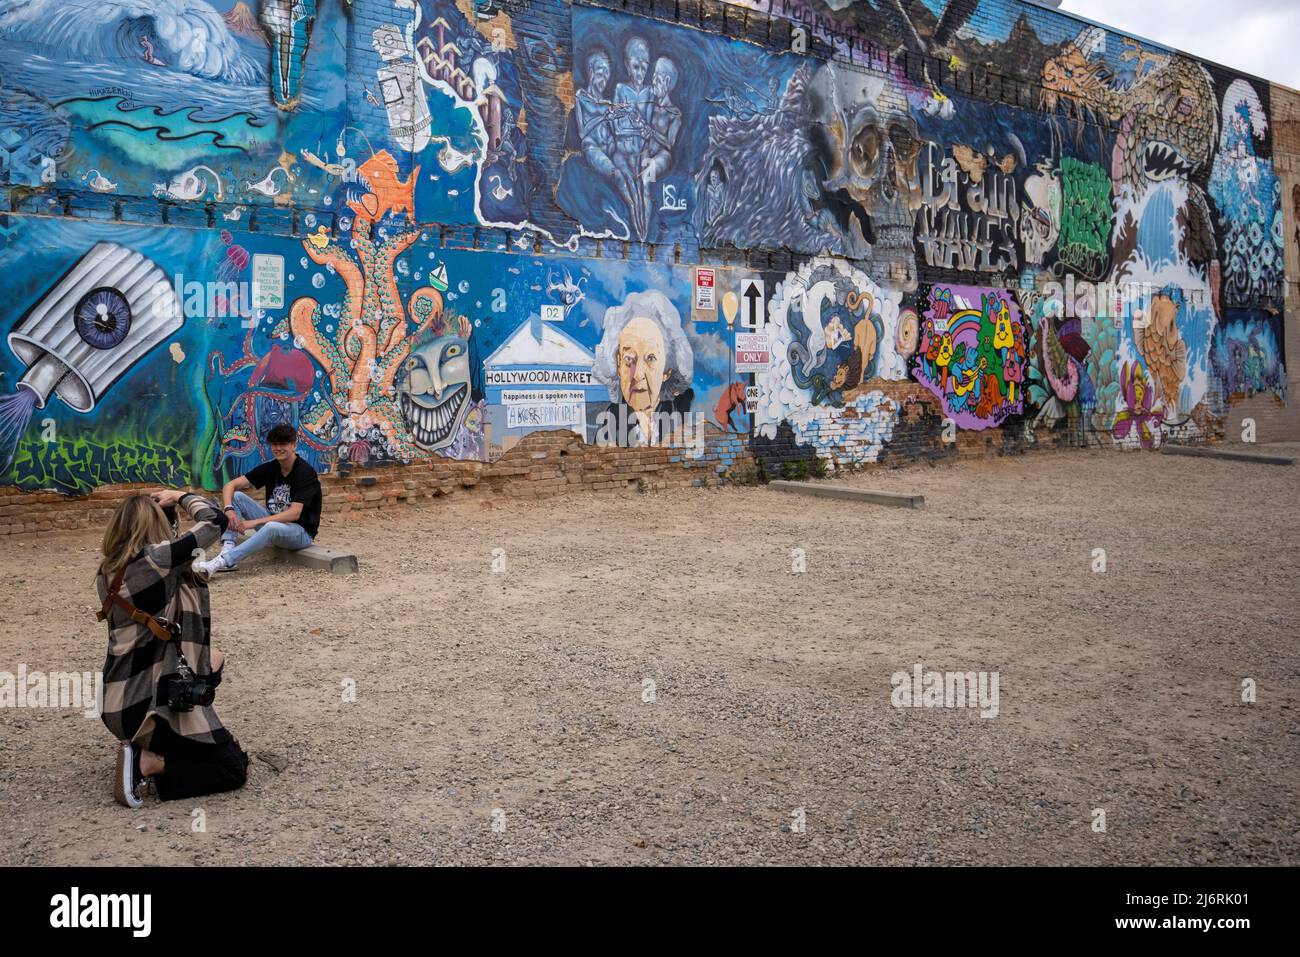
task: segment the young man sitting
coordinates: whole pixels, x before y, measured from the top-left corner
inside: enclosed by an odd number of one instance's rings
[[[310,546],[318,529],[321,511],[321,489],[316,471],[296,454],[297,432],[291,425],[281,423],[270,430],[265,438],[275,458],[226,483],[223,489],[223,502],[228,521],[220,554],[208,562],[194,562],[194,569],[211,574],[236,570],[240,560],[268,546],[297,550]],[[265,489],[265,508],[241,490],[248,488]],[[238,533],[252,533],[242,544],[235,544]]]

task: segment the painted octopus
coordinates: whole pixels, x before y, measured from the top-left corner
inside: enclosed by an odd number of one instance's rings
[[[266,424],[258,415],[258,399],[269,400],[282,408],[302,402],[313,388],[315,371],[305,354],[295,349],[284,351],[274,344],[266,355],[258,356],[253,347],[254,330],[250,328],[244,339],[240,356],[228,366],[219,350],[212,351],[207,358],[208,371],[204,384],[210,406],[220,417],[213,468],[219,471],[227,459],[268,452],[262,442]],[[221,382],[239,384],[241,392],[227,410],[217,404]],[[299,440],[320,454],[329,452],[329,445],[309,429],[299,429]],[[338,417],[334,409],[328,409],[327,426],[336,428]],[[212,462],[212,454],[202,456],[202,462]]]
[[[382,432],[395,458],[415,458],[421,454],[403,425],[393,385],[414,340],[443,314],[443,297],[438,287],[417,288],[403,307],[394,270],[395,261],[418,239],[421,230],[413,228],[382,238],[372,235],[372,228],[388,215],[406,211],[406,220],[411,221],[419,166],[405,181],[399,180],[397,163],[387,151],[380,151],[358,169],[358,174],[369,186],[369,192],[347,202],[355,217],[350,239],[356,258],[332,237],[322,246],[315,235],[302,243],[306,253],[317,265],[331,265],[346,284],[339,319],[328,318],[315,298],[303,297],[294,302],[288,319],[277,327],[275,334],[284,334],[286,322],[296,344],[309,353],[323,369],[329,381],[330,401],[316,404],[305,415],[305,425],[320,435],[334,414],[331,405],[343,411],[355,430],[364,419]],[[408,311],[415,328],[408,330]]]

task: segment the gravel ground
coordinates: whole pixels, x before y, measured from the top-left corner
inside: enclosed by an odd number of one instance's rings
[[[244,791],[127,811],[111,802],[112,740],[100,723],[68,710],[0,710],[0,864],[635,863],[660,864],[1300,864],[1297,597],[1300,469],[1156,455],[1076,452],[858,475],[840,484],[925,494],[926,511],[878,508],[744,487],[573,497],[526,505],[458,501],[326,522],[321,544],[351,544],[362,574],[337,578],[260,557],[214,583],[215,644],[230,658],[218,705],[225,722],[259,760]],[[0,670],[97,670],[103,662],[104,628],[93,620],[95,533],[0,543]],[[890,676],[921,661],[927,669],[998,672],[999,715],[984,720],[976,709],[894,709]],[[1241,703],[1242,679],[1256,680],[1258,701]],[[806,574],[792,573],[792,548],[806,552]],[[1106,549],[1106,573],[1091,572],[1094,548]],[[1094,809],[1105,810],[1105,833],[1093,830]],[[504,549],[505,571],[492,572],[495,548]],[[356,703],[342,700],[347,680],[356,681]]]

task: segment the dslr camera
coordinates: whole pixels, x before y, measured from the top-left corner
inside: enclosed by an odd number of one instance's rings
[[[178,664],[178,672],[174,675],[165,675],[159,683],[158,704],[164,704],[174,712],[190,712],[196,706],[204,707],[214,704],[216,685],[205,678],[197,677],[182,657]]]

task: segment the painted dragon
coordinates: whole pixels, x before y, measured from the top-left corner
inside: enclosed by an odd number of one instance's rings
[[[1209,161],[1217,138],[1217,117],[1211,78],[1199,63],[1181,56],[1149,53],[1134,41],[1126,39],[1122,60],[1135,63],[1135,77],[1129,84],[1120,83],[1098,56],[1107,36],[1100,28],[1088,27],[1042,66],[1040,106],[1051,114],[1059,110],[1076,121],[1080,133],[1084,123],[1096,123],[1102,117],[1118,127],[1111,172],[1117,188],[1125,184],[1137,190],[1144,181],[1158,182],[1175,177],[1186,178]]]

